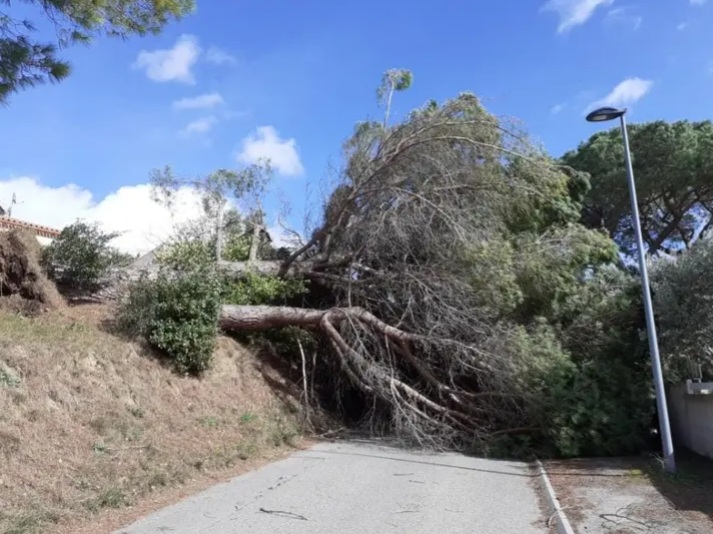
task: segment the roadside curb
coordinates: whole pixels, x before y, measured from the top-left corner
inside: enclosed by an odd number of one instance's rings
[[[557,534],[576,534],[568,520],[557,498],[556,494],[543,465],[540,460],[536,460],[536,465],[539,472],[541,482],[545,491],[546,499],[549,508],[548,513],[550,514],[548,523],[554,519]]]

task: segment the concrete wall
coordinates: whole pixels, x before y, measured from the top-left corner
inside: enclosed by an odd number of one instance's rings
[[[682,446],[702,455],[713,458],[713,383],[694,383],[690,382],[669,388],[668,393],[668,405],[673,437],[677,446]]]

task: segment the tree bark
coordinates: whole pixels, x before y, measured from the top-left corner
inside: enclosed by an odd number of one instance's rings
[[[322,319],[330,310],[307,309],[291,307],[281,307],[265,305],[249,306],[223,305],[219,317],[219,325],[223,330],[246,331],[260,331],[290,326],[305,327],[318,327]]]
[[[249,251],[248,262],[253,263],[257,261],[258,250],[260,243],[261,232],[263,229],[262,225],[255,222],[253,224],[251,241]]]
[[[223,227],[224,211],[227,201],[223,198],[217,199],[216,233],[216,245],[215,249],[216,255],[216,260],[219,264],[222,259],[223,231]]]

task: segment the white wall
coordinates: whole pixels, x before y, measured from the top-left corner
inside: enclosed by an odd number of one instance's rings
[[[694,384],[690,383],[670,387],[668,391],[668,406],[674,440],[677,444],[702,455],[713,458],[713,383]]]

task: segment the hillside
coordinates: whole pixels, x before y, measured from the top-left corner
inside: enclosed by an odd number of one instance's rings
[[[284,453],[298,438],[295,402],[280,392],[280,375],[230,338],[219,338],[213,368],[200,379],[181,377],[139,345],[112,333],[110,308],[95,305],[61,308],[30,319],[8,311],[0,312],[0,407],[0,453],[3,465],[0,477],[0,534],[26,534],[42,532],[111,532],[139,513],[180,495],[182,485],[186,491]]]

